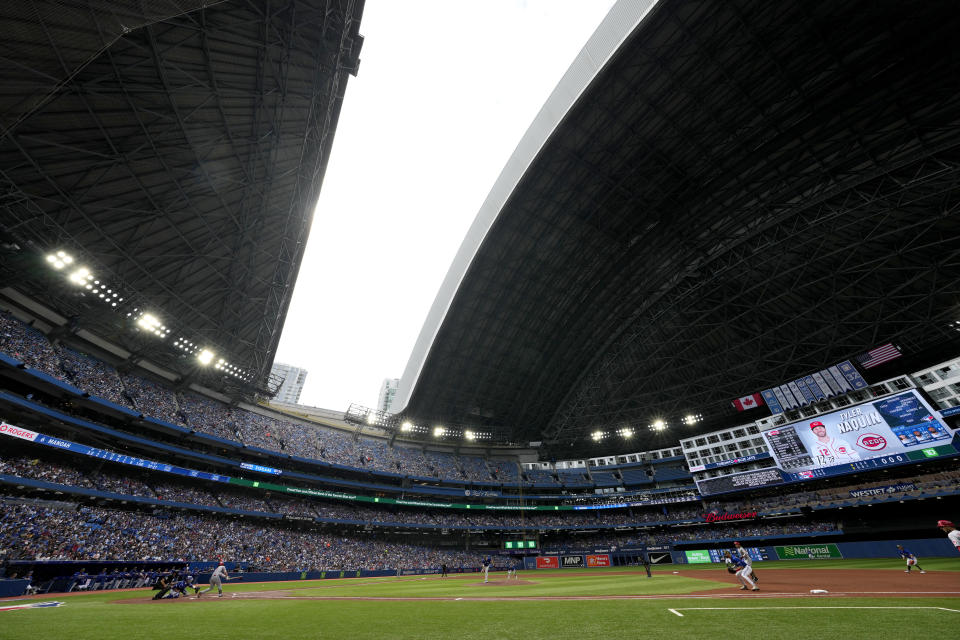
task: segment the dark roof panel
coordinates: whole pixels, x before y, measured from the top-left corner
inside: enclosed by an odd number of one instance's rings
[[[658,416],[677,417],[691,411],[724,411],[730,400],[834,363],[891,339],[915,351],[952,337],[946,323],[955,319],[960,266],[954,255],[960,243],[957,182],[960,141],[960,59],[952,42],[960,16],[949,3],[933,2],[703,2],[663,0],[624,43],[557,128],[513,192],[478,250],[433,343],[405,413],[412,419],[504,428],[518,441],[576,439],[599,427],[645,426]]]
[[[14,2],[0,18],[6,24],[26,25],[7,44],[8,54],[36,63],[17,84],[7,83],[0,99],[7,128],[0,140],[3,189],[9,195],[3,216],[4,230],[42,250],[65,249],[143,308],[152,309],[178,334],[210,348],[251,374],[254,385],[266,382],[302,257],[349,74],[356,71],[362,39],[358,33],[363,0],[290,0],[279,3],[151,3],[156,14],[139,17],[133,9],[144,3],[29,3],[39,14],[12,15]],[[140,342],[123,323],[109,318],[85,301],[51,292],[44,297],[63,300],[65,315],[72,315],[96,333],[183,374],[174,350]],[[74,32],[50,27],[60,6],[82,26]],[[37,294],[43,282],[25,281],[25,293]]]

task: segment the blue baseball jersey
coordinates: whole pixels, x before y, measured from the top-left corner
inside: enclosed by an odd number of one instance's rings
[[[483,559],[483,566],[488,567],[486,566],[490,566],[491,562],[491,559],[488,557]]]
[[[738,557],[731,557],[729,561],[731,565],[738,569],[746,568],[747,564],[742,558]]]
[[[898,549],[898,551],[902,558],[907,558],[914,557],[914,554],[906,548]]]

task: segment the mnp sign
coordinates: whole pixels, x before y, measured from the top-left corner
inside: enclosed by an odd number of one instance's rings
[[[582,568],[584,565],[584,557],[579,555],[575,556],[563,556],[561,560],[562,567],[567,568]]]
[[[836,544],[823,544],[820,545],[775,546],[775,551],[778,557],[783,560],[798,559],[820,559],[843,558]]]

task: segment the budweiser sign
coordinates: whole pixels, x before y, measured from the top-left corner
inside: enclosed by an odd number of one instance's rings
[[[757,511],[750,512],[730,513],[707,513],[703,515],[706,522],[716,522],[740,520],[753,519],[757,517]]]

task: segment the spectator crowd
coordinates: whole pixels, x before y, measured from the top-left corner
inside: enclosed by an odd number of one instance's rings
[[[401,543],[372,536],[352,536],[315,530],[298,530],[260,523],[248,523],[201,515],[146,514],[93,507],[67,508],[30,504],[0,503],[0,561],[11,559],[100,561],[210,561],[220,558],[249,563],[250,567],[265,571],[423,568],[440,566],[477,566],[482,556],[475,552]]]

